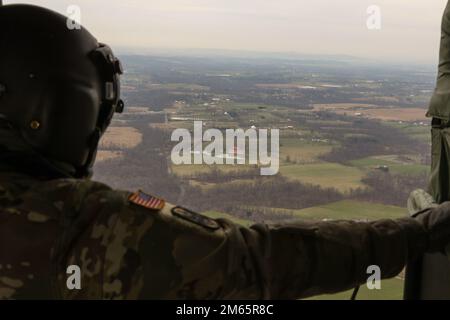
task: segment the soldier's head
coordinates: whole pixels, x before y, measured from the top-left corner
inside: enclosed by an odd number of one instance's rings
[[[75,177],[85,177],[89,175],[94,161],[99,140],[109,124],[115,112],[123,112],[123,103],[120,97],[120,86],[119,77],[123,70],[119,61],[108,46],[100,43],[84,28],[73,28],[74,24],[64,16],[46,9],[29,5],[0,5],[0,122],[7,123],[9,128],[38,154],[47,159],[72,165],[76,170]]]

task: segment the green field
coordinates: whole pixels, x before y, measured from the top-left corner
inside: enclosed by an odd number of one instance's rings
[[[364,172],[357,168],[334,163],[317,163],[319,164],[299,165],[288,165],[280,167],[281,174],[288,178],[302,182],[320,186],[324,188],[335,188],[340,191],[345,193],[352,189],[363,188],[367,187],[360,181],[364,176]]]
[[[369,290],[366,285],[362,285],[359,290],[357,297],[357,300],[402,300],[403,296],[403,287],[404,281],[398,278],[392,278],[394,279],[383,280],[381,283],[381,290]],[[353,290],[343,292],[339,293],[330,295],[324,295],[311,298],[309,300],[350,300]]]
[[[423,174],[428,173],[430,169],[429,166],[423,165],[414,164],[410,165],[394,165],[390,167],[390,172],[395,173],[393,174],[413,175]]]
[[[286,161],[287,159],[291,162],[296,163],[311,163],[318,162],[318,157],[327,153],[332,150],[332,145],[324,143],[314,143],[300,140],[299,138],[284,138],[280,140],[280,161]]]
[[[354,160],[349,162],[350,165],[366,171],[373,170],[380,166],[387,166],[390,172],[394,174],[411,175],[424,174],[429,172],[429,166],[420,164],[414,163],[414,159],[409,162],[403,162],[397,159],[397,156],[377,156]]]
[[[406,209],[400,207],[380,204],[353,200],[344,200],[336,202],[303,209],[296,210],[281,208],[272,208],[246,207],[246,210],[251,211],[255,211],[266,208],[267,209],[271,209],[276,215],[277,211],[281,214],[291,214],[293,220],[321,220],[328,219],[337,220],[341,219],[350,220],[370,220],[398,218],[405,217],[406,215]]]
[[[389,218],[398,218],[406,216],[406,209],[399,207],[380,204],[349,200],[345,200],[337,202],[295,211],[295,216],[304,219],[339,219],[362,220],[367,219],[371,220]]]
[[[388,124],[400,129],[401,130],[409,136],[414,138],[418,141],[426,143],[431,143],[431,137],[430,130],[431,130],[430,126],[421,126],[409,124],[400,124],[396,122],[385,122]]]
[[[278,209],[280,213],[289,214],[293,215],[293,220],[299,219],[304,220],[317,220],[330,219],[337,220],[341,219],[354,220],[369,220],[399,218],[406,216],[406,209],[400,207],[352,200],[344,200],[336,202],[304,209],[297,210],[278,208],[269,208],[276,212]],[[244,225],[248,225],[252,222],[244,219],[236,218],[228,214],[219,212],[206,212],[205,214],[213,218],[223,217]],[[251,212],[252,207],[246,207]],[[262,208],[253,207],[254,210]]]

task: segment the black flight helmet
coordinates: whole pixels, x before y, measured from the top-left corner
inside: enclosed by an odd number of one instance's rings
[[[30,5],[0,5],[0,119],[8,122],[21,138],[39,154],[48,159],[72,165],[77,169],[76,177],[81,178],[89,176],[94,162],[99,140],[109,125],[115,112],[123,112],[124,105],[120,97],[120,76],[122,72],[121,64],[108,46],[100,43],[84,28],[69,28],[74,25],[65,16],[47,9]]]

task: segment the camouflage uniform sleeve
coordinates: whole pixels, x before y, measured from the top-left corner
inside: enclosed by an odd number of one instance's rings
[[[107,190],[101,190],[86,197],[75,219],[68,223],[57,250],[59,295],[65,299],[207,299],[234,298],[261,298],[262,282],[256,267],[263,265],[263,261],[255,264],[254,259],[264,249],[256,231],[244,229],[226,221],[217,221],[178,206],[167,204],[160,211],[129,201],[130,193]],[[79,266],[81,270],[81,290],[67,290],[65,269],[71,265]],[[258,246],[253,257],[248,240]]]
[[[268,233],[271,239],[272,252],[267,265],[272,269],[269,273],[269,291],[272,298],[280,299],[303,298],[321,294],[330,294],[350,289],[366,282],[368,277],[367,268],[372,265],[380,267],[382,279],[393,277],[400,273],[409,259],[413,259],[426,250],[427,242],[426,232],[418,222],[410,218],[396,220],[382,220],[371,222],[337,221],[331,222],[309,223],[305,222],[269,228]]]
[[[78,291],[67,291],[61,281],[62,295],[66,298],[145,299],[290,299],[345,290],[365,281],[367,266],[375,264],[381,267],[383,278],[394,276],[401,271],[408,257],[409,250],[416,252],[422,250],[418,245],[424,235],[420,225],[411,219],[381,221],[370,223],[347,222],[301,223],[278,226],[256,225],[248,229],[223,219],[214,220],[183,208],[166,204],[162,210],[156,210],[128,201],[129,194],[112,191],[104,191],[86,198],[83,211],[99,213],[94,215],[84,213],[81,220],[90,221],[85,217],[95,216],[85,231],[77,237],[70,247],[63,263],[79,265],[82,271],[82,289]]]

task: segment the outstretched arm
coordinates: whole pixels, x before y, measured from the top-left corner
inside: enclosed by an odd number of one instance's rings
[[[289,299],[343,291],[349,289],[366,282],[368,277],[367,268],[372,265],[380,267],[382,279],[396,276],[404,267],[408,259],[425,251],[426,247],[426,231],[416,220],[406,218],[397,220],[384,220],[372,222],[358,222],[344,221],[313,223],[300,223],[289,226],[281,226],[270,229],[270,234],[272,246],[271,256],[269,264],[272,269],[270,280],[270,292],[272,298],[285,298]]]
[[[226,220],[214,220],[182,208],[167,205],[161,210],[151,210],[127,201],[126,196],[114,191],[105,191],[91,196],[84,203],[84,208],[96,216],[89,230],[75,240],[66,256],[69,264],[77,264],[84,270],[82,283],[96,283],[97,292],[66,292],[62,283],[63,296],[74,298],[87,298],[91,297],[133,299],[259,299],[263,298],[282,299],[293,299],[345,290],[365,282],[367,278],[366,270],[369,265],[379,265],[383,278],[393,277],[401,271],[408,259],[420,254],[431,248],[429,235],[430,225],[437,223],[441,226],[450,220],[448,204],[428,211],[423,216],[434,218],[422,221],[410,218],[369,222],[338,221],[313,223],[303,222],[276,226],[256,225],[250,228],[240,226]],[[443,234],[432,243],[440,243],[449,239],[441,227]],[[442,213],[445,220],[439,222],[435,217]],[[77,226],[76,220],[71,226]]]

